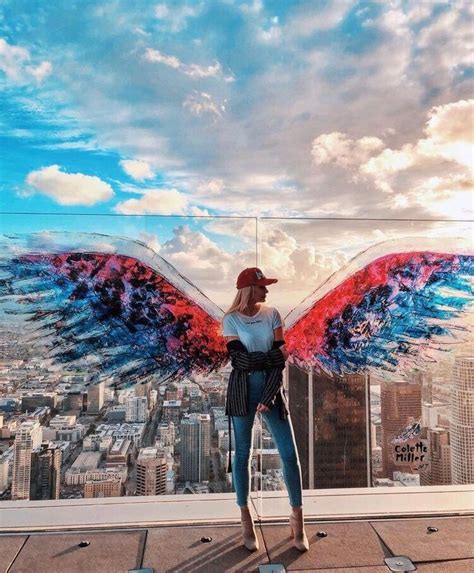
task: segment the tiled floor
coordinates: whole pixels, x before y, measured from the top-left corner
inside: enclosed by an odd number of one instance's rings
[[[303,554],[292,547],[288,526],[263,523],[258,529],[260,548],[258,552],[250,553],[240,545],[240,527],[204,525],[80,531],[53,533],[41,533],[0,536],[0,571],[38,573],[74,573],[78,572],[99,573],[124,573],[131,569],[150,566],[157,573],[176,572],[191,573],[258,572],[259,565],[282,563],[292,573],[314,571],[321,573],[389,573],[384,558],[396,555],[407,555],[421,573],[474,573],[474,519],[469,517],[450,517],[427,519],[398,519],[370,521],[334,522],[311,522],[306,525],[311,550]],[[427,527],[436,527],[437,531],[429,531]]]

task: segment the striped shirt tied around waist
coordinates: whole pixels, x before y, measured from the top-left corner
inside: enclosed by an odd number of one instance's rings
[[[251,371],[264,371],[265,379],[263,393],[260,403],[271,409],[276,404],[280,410],[280,419],[285,420],[289,416],[282,384],[283,380],[282,372],[285,367],[285,360],[281,351],[277,347],[267,352],[248,352],[240,341],[230,341],[227,346],[230,356],[232,369],[229,379],[226,402],[226,408],[225,412],[229,421],[229,455],[228,472],[232,471],[231,416],[246,416],[248,412],[248,378]]]

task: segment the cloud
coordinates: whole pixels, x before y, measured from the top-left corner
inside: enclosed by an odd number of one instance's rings
[[[83,132],[91,135],[96,150],[145,161],[166,180],[166,187],[183,191],[194,208],[228,214],[383,217],[386,212],[395,217],[422,218],[440,212],[442,190],[428,191],[427,181],[445,174],[447,183],[454,185],[466,167],[448,157],[459,153],[444,139],[442,146],[432,132],[421,133],[428,110],[470,98],[469,62],[471,17],[463,3],[425,4],[415,7],[400,1],[355,6],[348,2],[299,3],[273,13],[273,3],[223,1],[216,10],[204,3],[157,1],[146,11],[128,4],[111,3],[98,9],[83,5],[80,19],[73,10],[64,33],[51,38],[49,32],[64,20],[64,11],[46,7],[41,13],[41,25],[27,14],[15,34],[15,44],[29,47],[27,30],[35,27],[35,45],[44,47],[61,76],[42,102],[57,98],[56,115],[53,105],[42,117],[47,122],[66,112]],[[268,46],[261,41],[271,41],[271,28],[281,29],[281,39]],[[437,205],[417,200],[424,194],[436,193]],[[23,64],[38,66],[32,47],[30,61]],[[232,68],[237,82],[224,81]],[[204,189],[208,181],[222,181],[220,185]],[[195,19],[188,9],[197,6],[200,14]],[[189,7],[180,20],[177,14],[182,6]],[[172,36],[187,25],[186,34]],[[227,101],[225,114],[220,106]],[[239,45],[238,58],[233,47]]]
[[[338,132],[323,134],[313,140],[312,149],[312,154],[315,164],[320,165],[333,163],[343,168],[347,168],[358,167],[361,163],[365,163],[374,153],[383,147],[383,141],[376,137],[364,137],[357,140],[349,138],[346,134]]]
[[[235,281],[238,274],[244,267],[255,266],[255,254],[254,250],[243,249],[237,252],[231,253],[209,238],[203,232],[192,230],[188,225],[182,225],[173,229],[173,238],[161,244],[160,255],[176,267],[182,274],[188,278],[214,302],[223,308],[229,306],[235,290]]]
[[[207,231],[214,234],[232,237],[237,237],[241,240],[249,241],[255,244],[257,232],[256,218],[241,219],[219,218],[220,219],[215,219],[205,225],[206,232]]]
[[[194,79],[199,79],[213,77],[217,77],[222,74],[222,68],[220,63],[216,61],[214,65],[204,66],[200,66],[194,63],[188,65],[181,62],[177,57],[163,54],[158,50],[148,48],[145,52],[144,58],[148,61],[154,63],[159,63],[177,70]]]
[[[122,214],[135,214],[133,215],[144,214],[178,215],[185,214],[188,207],[188,201],[187,197],[176,189],[165,189],[161,190],[153,189],[145,191],[140,199],[131,199],[118,203],[115,207],[115,211]]]
[[[86,175],[79,173],[68,173],[60,171],[60,166],[56,165],[52,165],[29,173],[26,180],[29,186],[36,191],[48,196],[61,205],[81,205],[90,206],[110,199],[114,196],[114,192],[109,184],[103,181],[99,177]]]
[[[0,38],[0,69],[12,83],[19,84],[27,84],[34,80],[40,84],[52,71],[52,64],[48,61],[43,61],[36,65],[30,64],[32,58],[28,49],[22,47],[9,44],[2,38]]]
[[[391,200],[390,205],[391,209],[395,210],[401,208],[405,208],[415,204],[422,205],[428,205],[430,210],[435,216],[461,220],[474,215],[473,200],[474,187],[472,179],[466,175],[453,174],[449,174],[437,176],[425,179],[404,194],[400,193],[396,194]]]
[[[171,7],[165,3],[156,4],[154,14],[156,19],[160,21],[161,25],[171,32],[174,33],[178,33],[187,27],[187,20],[198,15],[200,11],[200,7],[187,5],[181,6],[175,6]]]
[[[139,160],[121,160],[120,165],[125,172],[131,177],[136,180],[141,181],[154,178],[154,174],[149,163]]]
[[[224,183],[222,179],[212,179],[207,181],[199,183],[195,191],[200,195],[208,195],[212,196],[219,195],[223,192],[224,188]]]
[[[331,29],[339,25],[353,6],[350,2],[333,1],[325,4],[310,4],[311,9],[303,8],[295,12],[289,19],[287,26],[287,34],[300,37],[307,37],[312,35],[316,32]]]
[[[189,94],[183,103],[183,107],[189,110],[192,114],[197,116],[208,115],[213,116],[214,119],[222,117],[222,115],[225,111],[225,105],[220,105],[215,102],[210,94],[195,90],[190,94]]]
[[[270,22],[271,22],[269,26],[263,27],[258,28],[257,33],[257,40],[263,43],[272,44],[276,44],[281,40],[282,36],[282,29],[279,23],[278,17],[273,17]]]
[[[252,2],[248,2],[240,4],[239,9],[245,14],[251,15],[253,16],[257,15],[261,13],[263,8],[263,4],[262,0],[252,0]]]
[[[139,240],[144,243],[156,253],[160,253],[159,252],[161,248],[161,245],[157,236],[153,233],[141,232],[138,236]]]
[[[398,149],[386,148],[380,139],[370,137],[354,140],[339,132],[321,135],[313,141],[312,156],[317,165],[331,164],[350,171],[352,181],[361,177],[373,182],[376,188],[387,194],[396,194],[386,201],[391,210],[408,209],[413,206],[423,207],[433,215],[461,218],[472,211],[472,159],[474,155],[474,143],[472,129],[472,118],[474,111],[474,100],[462,100],[435,107],[430,110],[424,131],[426,136],[411,143],[407,143]]]

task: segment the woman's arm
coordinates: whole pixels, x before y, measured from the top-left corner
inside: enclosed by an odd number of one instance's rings
[[[237,336],[225,336],[224,338],[226,342],[226,343],[234,340],[239,340],[239,337]]]
[[[284,338],[283,327],[279,327],[274,329],[274,348],[277,348],[282,352],[285,362],[288,358],[289,354],[287,350],[286,346],[284,342]]]

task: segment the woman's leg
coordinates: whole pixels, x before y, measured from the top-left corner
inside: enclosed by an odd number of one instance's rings
[[[232,420],[234,431],[235,444],[234,449],[234,457],[232,465],[232,472],[233,484],[237,497],[237,504],[241,507],[246,507],[248,504],[249,488],[250,472],[250,454],[252,439],[252,431],[255,412],[246,416],[233,416]]]
[[[263,415],[265,421],[272,434],[274,440],[279,452],[283,467],[283,474],[289,495],[290,505],[294,508],[298,508],[302,506],[302,492],[301,469],[292,426],[289,416],[285,421],[280,419],[279,408],[275,407]]]
[[[248,392],[248,416],[233,416],[232,421],[234,430],[235,444],[234,449],[235,453],[232,466],[233,485],[237,496],[237,504],[241,507],[245,507],[248,505],[250,474],[250,453],[252,448],[253,430],[254,420],[257,406],[262,392],[264,379],[263,372],[252,372],[249,377]]]

